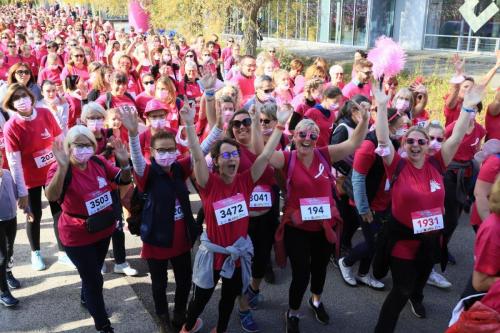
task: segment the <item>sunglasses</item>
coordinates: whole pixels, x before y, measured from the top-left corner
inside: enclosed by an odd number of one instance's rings
[[[274,92],[274,88],[271,88],[263,90],[264,93],[268,94]]]
[[[34,43],[37,45],[41,45],[43,43],[39,42]]]
[[[301,139],[306,139],[308,136],[310,140],[315,141],[318,139],[318,135],[316,133],[300,131],[298,134]]]
[[[194,55],[190,54],[185,56],[187,58],[194,58]]]
[[[260,124],[264,124],[268,125],[272,120],[268,119],[260,119]]]
[[[407,138],[406,141],[406,143],[410,145],[414,145],[417,141],[418,145],[423,146],[427,144],[428,142],[428,140],[426,139],[417,139],[419,140],[412,138]]]
[[[206,57],[210,56],[210,54],[203,54],[204,57]]]
[[[252,124],[252,122],[251,118],[246,118],[241,121],[239,120],[233,120],[231,123],[232,127],[239,128],[240,128],[242,124],[243,126],[248,127]]]
[[[72,47],[76,47],[78,45],[76,44],[71,44],[68,46]]]
[[[231,152],[225,152],[220,154],[219,156],[223,157],[222,158],[227,160],[233,157],[239,157],[240,155],[239,151],[237,150],[235,150]]]
[[[156,82],[153,80],[149,81],[144,81],[143,84],[146,85],[152,85]]]
[[[15,45],[8,45],[8,48],[14,48],[17,46]]]
[[[276,53],[276,51],[269,51],[269,53]]]
[[[23,75],[29,75],[32,73],[28,70],[19,70],[15,71],[15,74],[20,76]]]
[[[74,54],[76,55],[72,55],[76,58],[83,58],[86,56],[82,54]]]
[[[443,137],[439,137],[429,136],[431,141],[436,140],[438,142],[443,142],[444,140],[444,138]]]

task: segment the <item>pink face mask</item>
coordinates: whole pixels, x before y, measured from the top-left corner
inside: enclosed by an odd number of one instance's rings
[[[160,92],[159,96],[161,100],[165,100],[169,95],[168,91],[164,90],[160,91]]]
[[[437,141],[438,140],[432,140],[429,145],[429,149],[436,150],[434,151],[439,151],[441,149],[442,145],[442,143]]]
[[[272,128],[266,128],[268,129],[263,129],[262,132],[263,135],[268,136],[272,134],[273,130]]]
[[[77,147],[73,149],[72,154],[73,158],[79,163],[85,163],[94,155],[94,151],[92,147],[83,147],[81,148]]]
[[[157,164],[163,167],[168,167],[172,165],[175,161],[177,159],[178,153],[177,151],[172,153],[170,152],[166,152],[162,153],[156,152],[154,157]]]
[[[224,111],[223,114],[223,122],[225,123],[229,123],[234,113],[233,111]]]
[[[167,123],[166,119],[153,119],[149,122],[151,122],[151,127],[155,129],[160,129],[165,128]]]
[[[88,119],[86,123],[87,123],[87,128],[93,132],[95,132],[101,130],[104,126],[104,120],[100,119]]]
[[[17,111],[22,112],[28,112],[31,110],[32,106],[32,102],[30,97],[26,96],[27,97],[23,97],[13,102],[13,106]]]
[[[395,107],[397,110],[404,111],[408,110],[410,105],[410,102],[406,100],[400,99],[398,99],[395,104]]]

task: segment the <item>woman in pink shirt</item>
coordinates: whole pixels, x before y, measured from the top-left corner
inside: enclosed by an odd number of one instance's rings
[[[64,68],[61,74],[61,80],[63,81],[69,75],[78,75],[83,81],[87,81],[89,79],[89,75],[87,65],[87,61],[85,57],[85,53],[82,47],[77,46],[71,49],[70,54],[70,58],[68,62]]]

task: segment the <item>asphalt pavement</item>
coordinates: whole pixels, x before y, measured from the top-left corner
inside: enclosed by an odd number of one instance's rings
[[[44,208],[42,225],[42,253],[46,258],[48,269],[41,272],[35,272],[30,269],[29,247],[25,231],[24,216],[18,216],[18,232],[15,247],[16,265],[13,272],[23,285],[22,289],[14,290],[13,294],[20,299],[20,306],[16,309],[0,308],[0,332],[95,332],[90,315],[79,305],[80,281],[77,271],[56,263],[56,246],[49,209]],[[301,331],[307,333],[347,333],[372,332],[382,304],[391,285],[390,275],[385,279],[386,291],[377,291],[364,287],[350,288],[342,281],[339,270],[329,265],[323,300],[332,322],[327,326],[317,323],[307,305],[309,291],[304,298],[300,323]],[[151,291],[151,283],[146,264],[139,256],[141,244],[140,239],[127,233],[126,241],[128,262],[141,273],[136,277],[126,277],[112,273],[105,274],[104,296],[107,308],[117,333],[134,332],[158,332]],[[474,234],[468,223],[468,215],[464,215],[460,222],[450,246],[451,251],[459,263],[455,266],[449,266],[445,274],[453,284],[451,290],[441,290],[431,286],[426,286],[424,304],[427,311],[427,319],[418,319],[411,312],[408,306],[402,311],[396,332],[445,332],[452,311],[470,275],[473,261],[473,246]],[[283,270],[275,268],[277,280],[275,285],[262,284],[263,301],[258,310],[254,311],[254,317],[263,332],[284,332],[284,313],[287,309],[288,293],[291,275],[289,266]],[[220,294],[217,289],[202,315],[205,324],[201,332],[209,332],[215,326],[217,317],[217,306]],[[242,332],[235,308],[229,327],[228,332]],[[174,287],[173,274],[169,270],[168,299],[172,310]],[[193,211],[197,212],[200,203],[196,195],[192,195]],[[113,263],[111,248],[106,263],[111,271]],[[362,237],[359,231],[354,238],[354,245]]]

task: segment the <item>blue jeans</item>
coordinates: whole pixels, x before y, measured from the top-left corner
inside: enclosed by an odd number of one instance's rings
[[[101,273],[101,269],[103,264],[109,247],[110,236],[95,243],[83,246],[65,246],[67,255],[76,266],[82,281],[82,295],[88,310],[94,320],[96,329],[100,330],[104,327],[110,324],[105,307],[103,296],[103,278]]]

